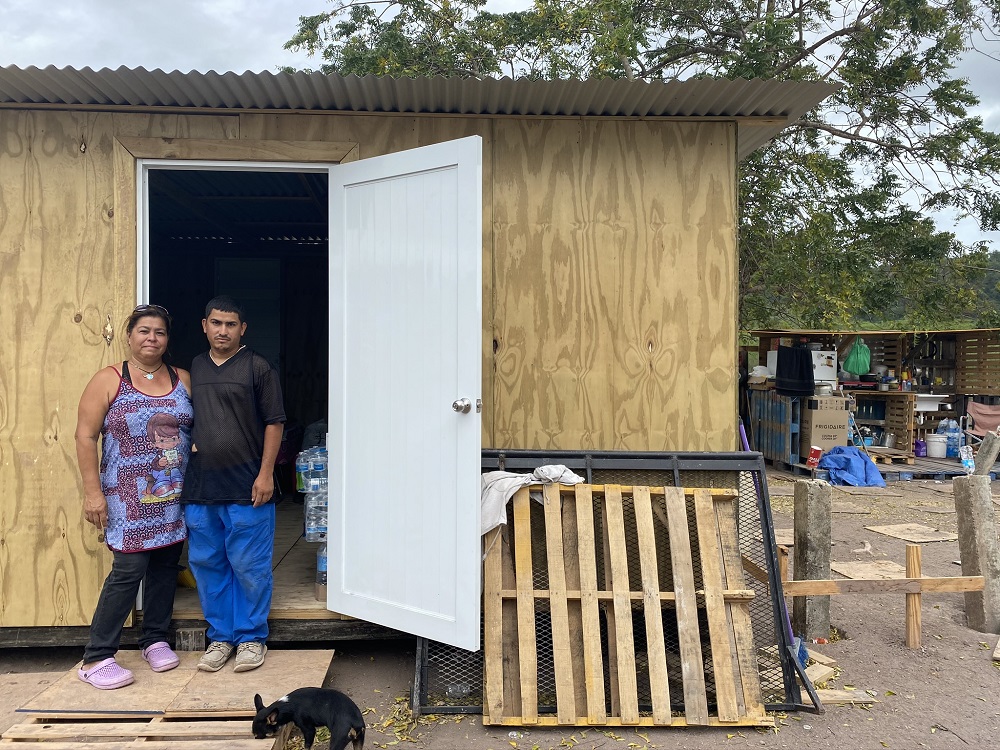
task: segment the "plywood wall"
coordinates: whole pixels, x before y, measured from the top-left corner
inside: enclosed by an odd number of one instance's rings
[[[649,450],[731,450],[736,436],[736,373],[735,126],[723,123],[687,124],[584,120],[573,121],[353,115],[169,115],[0,111],[0,627],[87,624],[110,559],[82,518],[82,493],[73,444],[78,399],[88,378],[102,366],[122,359],[121,326],[136,298],[134,157],[117,139],[164,138],[230,142],[354,142],[360,159],[473,134],[483,137],[483,441],[484,447]],[[109,346],[102,335],[109,322],[115,335]]]
[[[735,127],[726,123],[676,124],[612,121],[497,120],[494,131],[495,395],[495,446],[518,448],[630,450],[730,450],[735,447],[736,359]]]

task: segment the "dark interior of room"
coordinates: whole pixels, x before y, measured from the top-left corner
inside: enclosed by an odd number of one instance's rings
[[[248,327],[244,342],[268,358],[280,373],[289,428],[302,427],[326,416],[328,352],[328,180],[325,172],[153,169],[149,173],[149,301],[166,307],[174,317],[171,344],[172,363],[187,369],[193,357],[208,347],[201,325],[205,303],[217,294],[231,294],[245,306]]]

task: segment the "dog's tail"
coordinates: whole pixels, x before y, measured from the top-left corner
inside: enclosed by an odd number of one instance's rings
[[[352,728],[354,736],[352,742],[353,750],[363,750],[365,735],[365,724],[363,720],[359,725]]]

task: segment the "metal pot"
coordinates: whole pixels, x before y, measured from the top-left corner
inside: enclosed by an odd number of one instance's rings
[[[833,393],[833,386],[828,383],[816,383],[815,386],[814,395],[819,396],[831,396]]]
[[[878,386],[878,390],[881,391],[888,391],[890,390],[889,385],[888,383],[879,383]]]

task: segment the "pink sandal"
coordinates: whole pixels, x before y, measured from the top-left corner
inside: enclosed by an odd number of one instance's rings
[[[166,642],[156,642],[142,650],[142,658],[147,661],[154,672],[163,672],[171,670],[179,665],[179,658]]]
[[[107,690],[121,688],[134,682],[134,677],[131,671],[117,664],[113,656],[112,657],[99,662],[88,670],[78,669],[79,679],[98,689]]]

